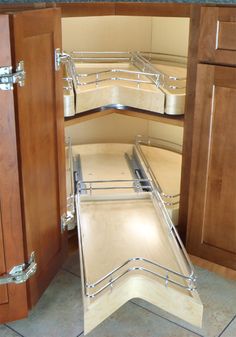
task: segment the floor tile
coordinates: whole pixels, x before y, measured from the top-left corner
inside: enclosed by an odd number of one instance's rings
[[[31,312],[29,318],[23,320],[14,322],[9,324],[15,330],[26,337],[77,337],[83,330],[83,309],[81,292],[80,279],[68,272],[61,270],[57,275],[36,306]]]
[[[216,274],[197,267],[195,268],[198,282],[198,292],[203,303],[204,308],[203,321],[203,325],[202,329],[197,328],[173,316],[142,300],[136,299],[133,302],[138,304],[148,309],[181,325],[206,337],[214,337],[219,335],[224,328],[236,314],[236,282],[234,281],[224,279]],[[236,335],[230,337],[236,336]]]
[[[220,336],[221,337],[235,337],[236,335],[236,316],[234,319],[229,325],[226,329]]]
[[[92,331],[85,336],[89,337],[156,337],[196,337],[197,335],[163,319],[131,303],[127,303],[118,310],[118,311],[107,319]]]
[[[3,325],[0,325],[0,336],[3,337],[18,337],[21,336],[7,327]]]
[[[63,266],[63,269],[69,271],[74,274],[80,276],[80,267],[79,252],[76,252],[70,256],[69,257]]]

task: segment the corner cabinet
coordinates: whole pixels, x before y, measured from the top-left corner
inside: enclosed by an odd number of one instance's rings
[[[1,138],[0,149],[0,323],[14,320],[26,317],[29,310],[37,301],[52,279],[63,262],[66,255],[66,233],[61,230],[61,217],[66,211],[65,157],[62,76],[61,70],[55,70],[55,49],[61,48],[61,14],[59,8],[46,8],[39,10],[25,11],[0,15],[0,85],[4,86],[11,68],[19,73],[13,78],[20,83],[14,85],[13,90],[0,90],[0,134]],[[181,198],[183,218],[181,228],[185,231],[186,217],[188,217],[187,234],[187,248],[190,253],[236,270],[236,135],[235,131],[236,119],[236,42],[235,38],[236,8],[191,6],[192,29],[190,39],[186,113]],[[167,12],[174,16],[189,16],[189,5],[169,5],[166,13],[167,4],[108,4],[104,10],[104,4],[92,4],[78,4],[79,15],[118,14],[168,16]],[[15,265],[30,271],[31,266],[36,267],[32,253],[34,253],[37,266],[37,270],[28,281],[20,284],[4,282]],[[67,14],[72,16],[77,5],[64,4],[62,8],[67,9]],[[201,25],[198,21],[201,8]]]
[[[199,44],[199,63],[197,69],[197,78],[194,117],[194,124],[189,203],[187,244],[188,251],[192,254],[229,268],[236,269],[236,146],[236,134],[235,130],[236,124],[236,49],[236,8],[202,8]]]
[[[61,72],[55,70],[54,50],[61,47],[61,17],[59,8],[39,10],[18,12],[14,14],[0,15],[0,33],[1,47],[0,54],[1,88],[6,90],[0,90],[1,111],[0,116],[0,225],[0,312],[1,322],[11,321],[27,316],[27,312],[37,301],[63,262],[66,251],[66,233],[61,231],[61,215],[66,211],[64,132],[63,101],[61,77]],[[17,284],[13,282],[7,283],[7,276],[11,281],[15,281],[10,273],[13,267],[23,264],[22,268],[33,274],[37,265],[36,273],[30,277],[27,283]],[[7,73],[11,72],[11,66],[15,75],[11,80],[17,83],[7,88]],[[14,274],[16,279],[19,274]]]

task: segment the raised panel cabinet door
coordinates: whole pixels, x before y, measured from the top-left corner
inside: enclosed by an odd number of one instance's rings
[[[16,265],[22,264],[25,258],[24,254],[20,197],[17,152],[14,103],[13,91],[4,91],[0,90],[0,180],[0,278],[3,278]],[[18,319],[25,317],[28,311],[26,284],[12,284],[4,284],[0,285],[0,323]],[[6,15],[0,15],[0,39],[1,43],[0,54],[0,67],[11,66],[12,62],[11,55],[10,36],[9,17]]]
[[[201,11],[200,34],[198,55],[199,61],[204,62],[218,64],[236,65],[236,8],[210,7],[203,7]]]
[[[192,254],[233,269],[236,269],[236,134],[235,130],[236,120],[236,68],[198,64],[195,111],[192,158],[190,190],[187,244],[188,251]]]
[[[61,232],[61,216],[66,210],[65,157],[62,79],[62,72],[55,70],[55,48],[61,48],[61,20],[60,9],[54,8],[21,12],[11,15],[11,25],[13,40],[12,49],[15,66],[19,61],[24,61],[26,75],[24,87],[16,86],[15,93],[19,160],[20,164],[20,172],[23,218],[25,249],[28,255],[34,252],[38,266],[36,274],[28,281],[28,298],[30,306],[34,305],[42,293],[46,288],[64,260],[66,249],[66,233]]]

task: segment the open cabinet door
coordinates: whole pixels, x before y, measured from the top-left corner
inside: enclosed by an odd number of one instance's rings
[[[173,185],[170,181],[177,166],[176,155],[181,155],[170,151],[177,149],[166,142],[159,142],[159,148],[151,145],[158,144],[151,138],[139,138],[134,147],[129,144],[86,144],[73,146],[72,150],[79,176],[83,179],[79,181],[76,195],[81,274],[84,315],[84,335],[86,335],[129,300],[140,298],[187,322],[200,327],[202,323],[203,306],[197,292],[194,270],[167,210],[166,206],[176,204],[178,194],[173,194],[174,189],[179,190],[179,186]],[[165,169],[161,173],[161,161]],[[165,189],[168,193],[162,192],[162,185]],[[172,160],[176,163],[171,167]]]
[[[16,132],[9,130],[8,148],[8,152],[2,154],[1,164],[9,152],[16,158],[16,151],[12,154],[12,148],[15,143],[17,144],[17,153],[19,181],[12,193],[16,195],[18,186],[20,187],[21,207],[21,213],[18,217],[22,222],[23,231],[18,233],[15,229],[9,234],[14,237],[14,241],[20,246],[24,241],[24,247],[20,249],[9,247],[10,251],[18,250],[18,255],[24,249],[24,260],[27,260],[34,251],[37,264],[37,273],[27,281],[27,297],[28,307],[32,307],[37,301],[48,285],[62,263],[66,254],[66,233],[61,230],[61,216],[66,212],[65,156],[64,133],[63,102],[61,72],[55,70],[55,48],[61,48],[61,18],[59,9],[44,9],[42,10],[28,11],[2,16],[10,30],[12,64],[14,70],[24,63],[25,77],[25,82],[23,86],[15,85],[13,92],[8,93],[13,98],[14,93],[14,112],[11,117],[13,119],[12,128],[16,119]],[[4,289],[0,291],[0,300],[6,301]],[[17,317],[9,315],[5,321],[16,319]],[[6,225],[2,220],[3,233],[7,231]],[[15,211],[12,201],[11,209],[15,216]],[[18,299],[14,298],[14,304],[18,306]],[[6,212],[5,207],[1,205],[1,211]],[[14,142],[13,146],[10,141],[15,137]],[[14,175],[17,168],[17,164],[14,170]]]
[[[3,284],[3,278],[14,266],[22,264],[24,260],[23,237],[22,231],[21,210],[19,184],[18,165],[17,158],[16,137],[14,104],[13,91],[6,91],[0,90],[0,104],[1,108],[0,115],[0,208],[0,323],[21,318],[26,316],[28,310],[26,290],[26,283],[18,284]],[[1,43],[0,54],[0,68],[4,67],[11,64],[10,36],[9,25],[9,17],[6,15],[0,15],[0,39]]]

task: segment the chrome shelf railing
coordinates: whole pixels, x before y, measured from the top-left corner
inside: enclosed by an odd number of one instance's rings
[[[153,85],[158,88],[172,90],[172,91],[185,89],[185,85],[186,77],[178,77],[173,75],[169,75],[158,69],[155,65],[151,63],[151,59],[150,55],[162,55],[156,53],[134,52],[100,52],[74,51],[67,55],[66,69],[69,78],[71,78],[77,90],[81,86],[85,86],[94,84],[97,86],[101,83],[109,81],[127,81],[131,83],[136,83],[138,88],[143,84]],[[95,72],[79,73],[76,68],[76,63],[84,65],[94,63],[104,64],[105,70]],[[138,70],[129,70],[115,67],[119,63],[128,63],[134,66]],[[95,76],[95,78],[88,81],[82,81],[81,78],[90,78]],[[109,62],[109,66],[114,65],[114,67],[107,69]],[[118,74],[126,75],[126,77],[119,76]],[[101,78],[105,75],[108,75],[104,78]],[[167,58],[171,56],[167,54]]]

